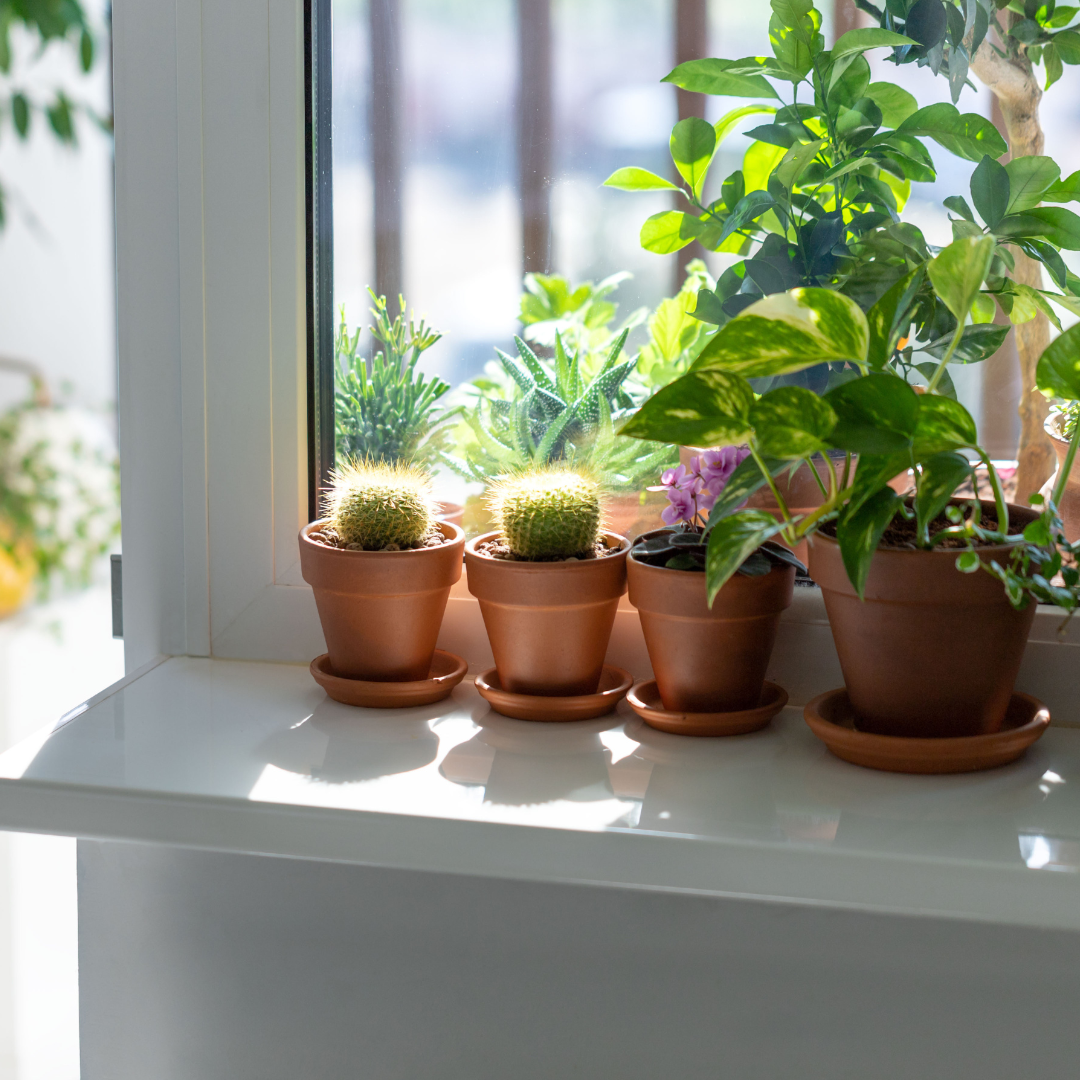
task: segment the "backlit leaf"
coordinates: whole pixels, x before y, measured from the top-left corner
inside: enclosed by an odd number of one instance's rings
[[[1080,324],[1076,324],[1057,337],[1043,353],[1037,365],[1036,380],[1039,390],[1046,394],[1070,400],[1080,400]]]
[[[716,145],[716,138],[713,126],[704,120],[696,117],[691,117],[678,122],[673,129],[669,142],[671,156],[680,174],[691,188],[696,197],[700,197]]]
[[[928,273],[935,291],[955,317],[961,321],[966,320],[974,300],[981,288],[988,272],[995,247],[994,237],[985,236],[981,237],[962,237],[946,247],[928,266]]]
[[[1008,146],[993,124],[986,118],[974,113],[961,114],[954,105],[943,101],[918,110],[905,120],[897,130],[905,134],[928,136],[958,156],[978,163],[985,154],[995,159],[1007,152]]]
[[[712,95],[732,97],[780,99],[776,92],[762,74],[729,74],[728,69],[737,62],[714,58],[689,61],[678,66],[661,81],[668,82],[688,91]]]
[[[670,190],[680,190],[677,186],[670,181],[646,169],[635,167],[625,167],[615,171],[604,181],[603,185],[625,191]]]
[[[685,445],[708,446],[733,444],[743,442],[750,432],[749,414],[754,401],[753,392],[746,380],[738,375],[719,371],[689,372],[660,390],[620,427],[619,434],[648,440]]]
[[[831,407],[819,396],[806,388],[786,386],[769,391],[754,403],[750,411],[750,419],[760,451],[770,457],[792,459],[809,457],[828,448],[827,440],[836,424],[836,416]]]

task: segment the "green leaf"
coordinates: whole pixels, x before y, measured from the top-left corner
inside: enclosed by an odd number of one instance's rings
[[[777,109],[773,106],[755,105],[749,105],[730,110],[715,123],[714,128],[717,146],[721,143],[735,128],[744,117],[757,114],[775,114]]]
[[[886,82],[873,82],[865,90],[865,96],[872,98],[881,110],[884,124],[890,128],[897,128],[918,110],[917,100],[912,94],[895,84]]]
[[[974,223],[974,216],[972,211],[966,201],[961,195],[947,197],[943,200],[943,204],[946,208],[951,210],[967,222]]]
[[[872,374],[843,384],[829,391],[824,398],[837,415],[837,423],[831,435],[832,446],[843,450],[861,454],[884,455],[906,450],[912,445],[919,409],[918,396],[903,380],[892,374]]]
[[[888,289],[884,295],[873,305],[867,315],[869,332],[868,363],[873,368],[882,368],[892,356],[905,318],[924,280],[925,270],[923,266],[918,266]]]
[[[968,459],[959,454],[949,452],[936,454],[920,462],[921,470],[915,502],[917,531],[923,544],[927,543],[929,526],[943,510],[959,486],[972,475],[972,467]]]
[[[875,28],[849,30],[841,36],[831,50],[833,63],[840,57],[850,53],[860,53],[872,48],[883,47],[893,47],[917,44],[914,40],[903,35],[887,30]]]
[[[745,559],[768,539],[782,530],[784,524],[776,520],[772,515],[760,510],[743,510],[723,518],[710,531],[706,558],[707,600],[710,609],[717,594],[738,569]]]
[[[1080,34],[1073,30],[1066,30],[1054,35],[1053,42],[1059,57],[1064,63],[1072,65],[1080,64]]]
[[[853,300],[836,291],[817,288],[800,288],[770,296],[751,305],[720,329],[701,352],[691,370],[716,370],[735,371],[750,377],[785,374],[821,363],[848,361],[864,367],[869,336],[865,315]]]
[[[660,390],[643,404],[639,410],[621,425],[618,434],[637,438],[684,445],[708,446],[732,444],[744,441],[750,431],[749,413],[754,401],[753,392],[746,380],[738,375],[714,370],[688,373]]]
[[[1065,203],[1071,201],[1080,201],[1080,169],[1067,177],[1056,182],[1043,192],[1042,197],[1043,202]]]
[[[978,363],[989,358],[1001,347],[1009,331],[1009,325],[985,324],[966,326],[949,363],[956,364]],[[949,333],[921,347],[920,350],[938,359],[942,359],[951,344],[953,334]],[[980,294],[980,299],[985,298],[987,294]]]
[[[645,169],[636,167],[625,167],[617,170],[606,179],[602,185],[626,191],[679,190],[678,186],[660,176]]]
[[[687,62],[677,66],[661,81],[672,83],[687,91],[719,96],[751,98],[766,98],[779,100],[778,94],[762,75],[748,74],[729,74],[727,70],[737,62],[721,59],[707,58]]]
[[[699,219],[689,214],[677,211],[664,211],[647,218],[640,231],[640,243],[644,249],[657,254],[670,254],[685,247],[703,234],[707,228]]]
[[[1004,218],[995,228],[995,234],[1000,237],[1021,236],[1043,237],[1056,246],[1068,250],[1080,250],[1080,218],[1073,212],[1063,207],[1038,207]]]
[[[918,110],[905,120],[897,130],[903,134],[920,135],[930,137],[959,157],[978,162],[985,154],[995,159],[1008,152],[1008,146],[993,124],[987,119],[975,113],[960,114],[955,106],[946,102],[940,102]]]
[[[827,441],[838,419],[831,407],[818,395],[803,387],[785,386],[769,391],[754,403],[750,411],[750,420],[758,446],[763,454],[776,458],[793,459],[808,457],[828,449]]]
[[[952,400],[957,400],[955,385],[947,368],[939,377],[936,394],[946,397]],[[922,374],[928,383],[933,379],[937,371],[938,365],[932,361],[914,364],[915,369]]]
[[[28,99],[21,93],[14,93],[11,98],[12,117],[17,132],[20,137],[25,139],[28,133],[31,113]]]
[[[775,169],[773,175],[789,190],[796,185],[803,171],[806,167],[826,144],[826,140],[818,140],[813,142],[794,145],[785,153],[780,163]]]
[[[863,599],[867,580],[872,560],[885,530],[893,519],[901,502],[900,496],[889,487],[884,487],[865,500],[853,511],[846,512],[837,524],[837,538],[847,574],[860,599]]]
[[[935,394],[919,395],[919,413],[913,439],[913,452],[915,460],[919,462],[942,452],[975,447],[978,441],[975,422],[966,408],[957,401]]]
[[[716,137],[713,125],[695,116],[678,122],[673,129],[669,142],[671,156],[679,172],[690,187],[696,197],[700,197],[716,145]]]
[[[883,455],[873,454],[861,454],[857,460],[851,494],[848,499],[845,514],[853,513],[878,491],[888,486],[891,480],[901,474],[906,474],[913,464],[910,448],[904,450]]]
[[[1006,168],[985,154],[971,176],[970,187],[973,203],[986,225],[993,229],[1005,215],[1010,202],[1010,176]]]
[[[935,291],[952,314],[960,321],[965,321],[988,273],[995,246],[993,236],[962,237],[946,247],[928,266],[928,274]]]
[[[1045,394],[1072,401],[1080,400],[1080,324],[1076,324],[1057,337],[1047,348],[1038,361],[1036,378],[1037,388]]]
[[[81,67],[83,72],[89,72],[93,66],[94,58],[94,41],[88,30],[83,29],[80,36],[80,41],[79,50]]]

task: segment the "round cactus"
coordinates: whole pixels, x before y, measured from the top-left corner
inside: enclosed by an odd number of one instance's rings
[[[430,478],[420,470],[400,464],[360,460],[347,462],[333,473],[331,490],[326,502],[326,517],[342,543],[373,551],[411,548],[425,539],[436,527],[435,506],[430,495]]]
[[[596,480],[567,469],[547,469],[533,471],[501,482],[493,488],[490,505],[497,527],[512,552],[521,559],[536,560],[578,556],[593,550],[601,530],[602,508],[600,488]]]

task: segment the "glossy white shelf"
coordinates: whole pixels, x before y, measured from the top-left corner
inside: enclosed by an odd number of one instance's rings
[[[1080,929],[1080,729],[1052,728],[1022,761],[996,771],[953,777],[911,777],[871,772],[836,760],[810,735],[797,708],[786,709],[765,732],[735,738],[696,740],[654,732],[627,708],[600,720],[549,726],[500,718],[464,683],[441,705],[386,712],[352,709],[327,700],[303,666],[174,657],[106,691],[57,725],[0,755],[0,828],[531,880],[589,883],[782,900],[894,912],[938,914],[1023,925]]]

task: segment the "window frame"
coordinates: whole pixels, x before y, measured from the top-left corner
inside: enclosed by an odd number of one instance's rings
[[[307,141],[305,119],[305,12],[302,0],[202,0],[197,4],[134,0],[114,8],[118,349],[124,575],[125,655],[129,671],[164,653],[272,660],[307,660],[324,648],[312,594],[300,576],[296,536],[310,505],[308,417],[309,350],[308,283]]]

